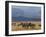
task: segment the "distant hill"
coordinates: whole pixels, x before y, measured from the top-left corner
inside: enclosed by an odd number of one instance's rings
[[[21,17],[12,17],[12,21],[40,21],[42,19],[38,18],[33,18],[23,17],[19,16]]]

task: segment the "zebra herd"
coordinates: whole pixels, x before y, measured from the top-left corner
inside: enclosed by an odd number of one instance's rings
[[[21,27],[29,29],[29,27],[33,29],[35,29],[34,26],[35,28],[36,24],[28,23],[21,23],[17,25],[16,26],[20,27],[18,26],[23,26]],[[41,27],[41,24],[37,25]]]
[[[35,26],[35,24],[27,23],[22,23],[17,26],[27,27],[31,27]]]
[[[29,27],[32,29],[36,29],[34,28],[36,25],[37,24],[27,23],[21,23],[17,25],[14,25],[17,23],[12,24],[15,26],[21,27],[21,25],[24,29],[25,28],[29,29]],[[41,24],[37,25],[40,27],[41,27]]]

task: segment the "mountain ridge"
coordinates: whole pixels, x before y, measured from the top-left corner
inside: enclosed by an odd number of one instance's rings
[[[12,21],[40,21],[42,19],[38,18],[33,18],[23,17],[19,16],[21,17],[12,17]]]

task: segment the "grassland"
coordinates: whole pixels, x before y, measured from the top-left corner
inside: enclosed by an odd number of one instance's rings
[[[12,22],[11,29],[12,27],[12,31],[16,31],[27,30],[40,30],[41,28],[41,22],[39,21],[15,21],[17,22]],[[22,25],[19,26],[17,25],[21,23],[30,23],[36,25],[32,27],[33,26],[29,27],[31,26],[27,27],[22,27]]]

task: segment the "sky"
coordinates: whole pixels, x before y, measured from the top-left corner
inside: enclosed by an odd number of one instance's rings
[[[13,4],[12,9],[12,17],[17,17],[22,16],[30,18],[40,18],[41,16],[41,7],[29,6],[14,6]]]

